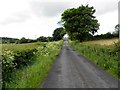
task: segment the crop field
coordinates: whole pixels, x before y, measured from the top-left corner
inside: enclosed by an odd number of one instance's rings
[[[92,41],[84,42],[80,43],[76,41],[70,41],[71,46],[76,50],[85,56],[89,59],[94,63],[103,69],[110,73],[115,77],[119,79],[120,79],[120,73],[118,65],[119,62],[118,57],[119,52],[120,48],[120,46],[118,42],[117,44],[118,39],[110,39],[108,40],[100,40]]]
[[[13,52],[21,51],[29,49],[31,49],[39,47],[40,43],[38,42],[39,43],[34,43],[20,44],[2,44],[2,52],[10,50],[15,51]]]
[[[91,44],[95,44],[107,46],[112,45],[117,42],[118,42],[118,38],[113,38],[115,39],[111,39],[99,40],[92,41],[84,42],[84,43],[88,44],[86,43]]]
[[[54,61],[59,53],[61,49],[62,43],[62,41],[59,41],[55,42],[41,42],[25,44],[3,44],[2,47],[2,75],[3,83],[2,87],[5,88],[38,88],[48,73]]]

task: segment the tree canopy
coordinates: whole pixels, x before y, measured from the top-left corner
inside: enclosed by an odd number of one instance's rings
[[[72,39],[76,39],[82,41],[83,41],[88,37],[86,36],[91,36],[95,34],[99,28],[99,24],[97,19],[96,18],[93,14],[95,13],[95,9],[92,7],[87,6],[89,5],[83,6],[83,5],[77,8],[68,9],[63,12],[61,16],[62,16],[61,21],[62,22],[64,27],[66,31],[70,37]]]
[[[53,33],[53,40],[58,41],[56,40],[61,40],[65,34],[64,28],[62,27],[58,27],[60,28],[56,28]]]

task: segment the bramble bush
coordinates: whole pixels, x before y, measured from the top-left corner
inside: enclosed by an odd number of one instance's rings
[[[36,55],[37,49],[28,50],[30,49],[26,50],[25,50],[21,52],[19,52],[14,55],[14,59],[16,59],[12,62],[17,66],[14,67],[19,68],[20,68],[20,67],[25,65],[25,66],[29,64],[31,61],[31,59],[34,55],[35,53]]]

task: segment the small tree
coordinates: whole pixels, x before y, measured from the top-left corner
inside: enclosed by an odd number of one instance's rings
[[[18,41],[15,43],[20,43],[20,44],[24,43],[28,43],[28,40],[24,37],[22,38]]]
[[[48,42],[47,38],[43,36],[39,36],[41,37],[37,38],[37,41],[44,42]]]
[[[47,39],[49,42],[53,41],[53,37],[47,37]]]
[[[58,41],[56,40],[61,40],[65,34],[65,31],[63,27],[59,27],[61,28],[56,28],[53,33],[53,40]]]
[[[120,27],[118,23],[115,27],[115,31],[113,33],[114,36],[118,37],[119,35],[119,29]]]

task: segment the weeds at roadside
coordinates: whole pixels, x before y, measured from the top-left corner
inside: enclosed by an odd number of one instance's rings
[[[81,43],[73,41],[70,41],[71,46],[76,50],[84,55],[88,58],[94,63],[105,70],[110,73],[115,77],[119,79],[120,79],[120,69],[119,69],[120,67],[117,66],[120,65],[119,62],[118,57],[120,54],[119,55],[120,51],[120,42],[118,42],[113,45],[105,46],[107,45],[92,44],[89,42],[85,42]]]
[[[54,61],[59,53],[61,49],[62,43],[62,41],[58,41],[58,42],[40,43],[39,42],[39,46],[37,49],[36,47],[34,52],[34,49],[27,50],[23,50],[22,53],[20,50],[19,54],[17,53],[12,52],[12,54],[7,54],[3,53],[8,56],[5,57],[7,58],[3,58],[3,61],[5,61],[5,69],[3,69],[3,73],[6,73],[3,75],[7,75],[5,79],[6,80],[10,79],[9,80],[9,82],[7,81],[4,82],[3,87],[4,88],[38,88],[48,73]],[[8,68],[6,67],[10,67],[8,71],[9,71],[10,76],[9,78],[8,72],[7,72],[4,70]],[[16,65],[20,65],[20,68],[16,67]],[[31,64],[28,64],[30,60]],[[18,61],[16,64],[16,60]],[[16,68],[15,69],[15,70],[12,69]],[[24,65],[25,64],[27,65]]]

